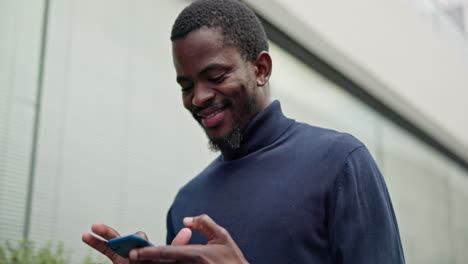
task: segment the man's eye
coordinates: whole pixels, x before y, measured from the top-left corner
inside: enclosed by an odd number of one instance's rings
[[[216,83],[222,83],[220,82],[224,81],[225,77],[225,73],[224,73],[222,74],[221,74],[212,78],[209,78],[209,81]]]

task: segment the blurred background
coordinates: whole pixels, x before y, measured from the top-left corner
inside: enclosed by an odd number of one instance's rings
[[[209,151],[204,133],[182,106],[180,89],[176,83],[171,54],[170,29],[177,15],[190,1],[180,0],[0,0],[0,241],[27,239],[41,243],[48,241],[62,241],[71,254],[72,263],[78,263],[91,251],[81,241],[81,234],[89,230],[92,223],[103,222],[126,234],[143,229],[156,244],[164,244],[166,213],[178,189],[218,155]],[[286,115],[300,121],[353,134],[367,145],[379,165],[387,183],[398,220],[407,263],[468,263],[468,106],[468,17],[468,2],[464,0],[360,0],[353,1],[283,0],[261,1],[247,0],[261,18],[270,39],[274,69],[271,82],[273,97],[280,100]]]

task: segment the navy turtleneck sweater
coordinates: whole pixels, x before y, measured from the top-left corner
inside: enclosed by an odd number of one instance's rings
[[[296,122],[283,116],[279,102],[275,101],[250,121],[244,132],[244,138],[240,149],[233,152],[224,152],[203,171],[179,191],[167,216],[167,242],[169,243],[183,226],[182,219],[187,216],[207,214],[228,231],[250,263],[321,263],[392,264],[405,263],[396,220],[384,180],[366,147],[353,136]],[[207,238],[195,231],[190,244],[206,244]]]

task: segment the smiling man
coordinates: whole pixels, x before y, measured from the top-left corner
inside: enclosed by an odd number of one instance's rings
[[[271,101],[269,80],[272,70],[272,60],[268,52],[268,42],[262,25],[253,12],[243,4],[234,0],[200,0],[193,3],[183,10],[174,23],[171,36],[177,81],[181,87],[184,106],[205,131],[212,149],[221,151],[220,155],[203,171],[180,189],[167,215],[167,242],[170,246],[149,247],[133,250],[129,256],[133,263],[168,261],[183,263],[345,263],[367,264],[384,263],[392,264],[405,263],[396,220],[384,180],[366,147],[359,141],[350,135],[297,122],[283,115],[279,101]],[[85,242],[108,256],[115,263],[130,263],[128,259],[119,258],[99,240],[87,233],[82,237]],[[117,232],[107,226],[99,224],[93,226],[93,231],[107,239],[118,237]]]

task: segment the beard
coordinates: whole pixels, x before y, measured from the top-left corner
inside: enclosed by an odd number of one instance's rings
[[[233,121],[233,128],[230,133],[229,132],[226,136],[219,138],[210,138],[205,130],[207,134],[208,140],[208,146],[211,151],[216,152],[222,150],[235,150],[240,148],[243,137],[242,128],[241,128],[239,123],[241,123],[234,120]]]
[[[239,114],[232,110],[233,116],[232,122],[233,126],[231,131],[226,135],[222,137],[218,138],[211,138],[207,130],[202,125],[200,120],[196,117],[195,113],[201,110],[200,108],[196,108],[193,112],[193,116],[201,126],[205,132],[208,138],[208,146],[211,151],[216,152],[221,150],[228,151],[234,151],[240,148],[243,138],[243,131],[245,127],[250,120],[243,120]],[[246,112],[250,116],[257,111],[258,104],[255,96],[251,96],[241,107],[240,111]],[[224,98],[222,103],[226,108],[233,107],[233,102],[227,98]],[[204,108],[212,106],[215,102],[213,102],[204,107]]]

